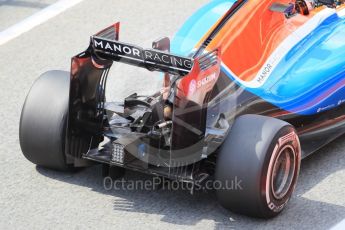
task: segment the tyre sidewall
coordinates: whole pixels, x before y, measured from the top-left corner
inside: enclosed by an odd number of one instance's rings
[[[284,209],[288,202],[296,186],[300,169],[301,152],[299,140],[295,130],[292,126],[284,126],[275,136],[272,141],[268,150],[264,157],[264,163],[262,169],[261,179],[261,183],[262,187],[260,188],[262,192],[261,195],[262,209],[269,217],[273,217],[280,213]],[[286,194],[282,199],[276,199],[273,194],[272,190],[270,188],[270,184],[272,179],[270,175],[272,174],[273,167],[270,167],[270,162],[272,164],[278,156],[281,149],[286,148],[284,147],[289,147],[293,148],[295,156],[295,162],[294,175],[292,180],[291,185]],[[288,140],[281,140],[285,138]]]
[[[232,180],[236,177],[241,181],[241,189],[217,190],[217,196],[222,206],[235,212],[255,217],[268,218],[275,216],[281,212],[286,205],[293,190],[296,182],[300,163],[300,147],[298,137],[293,127],[289,124],[283,121],[273,118],[256,115],[245,115],[236,119],[234,124],[228,136],[225,140],[218,154],[215,179],[223,183],[227,183],[227,181]],[[286,199],[282,202],[273,200],[273,204],[276,208],[270,209],[266,197],[266,182],[269,164],[271,160],[274,149],[279,139],[292,132],[296,140],[293,142],[298,161],[298,169],[294,179],[293,184],[286,195]],[[290,141],[284,144],[291,144]],[[268,197],[271,198],[271,192]]]

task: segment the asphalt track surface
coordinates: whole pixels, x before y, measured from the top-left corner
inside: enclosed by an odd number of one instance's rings
[[[186,191],[180,190],[176,191],[160,190],[147,191],[143,190],[106,190],[103,186],[100,166],[94,166],[73,174],[55,172],[34,166],[24,158],[21,152],[18,139],[18,126],[22,104],[31,85],[42,72],[52,69],[69,70],[70,57],[86,48],[90,35],[118,20],[122,22],[121,33],[121,40],[147,47],[157,38],[167,35],[172,36],[189,14],[206,0],[186,1],[182,0],[166,1],[153,0],[147,1],[131,0],[103,1],[89,1],[85,0],[39,26],[0,46],[0,215],[0,229],[32,229],[61,228],[83,229],[87,228],[110,229],[267,229],[329,229],[340,225],[345,219],[345,137],[340,138],[303,161],[298,186],[286,210],[277,218],[270,220],[259,220],[237,215],[227,211],[219,206],[213,192],[198,192],[192,196]],[[157,76],[150,76],[145,72],[121,66],[113,69],[107,95],[110,98],[120,98],[129,94],[133,91],[148,93],[159,85],[160,81]],[[22,1],[0,1],[0,29],[3,30],[56,1]],[[151,178],[134,172],[127,172],[125,179],[137,181]]]

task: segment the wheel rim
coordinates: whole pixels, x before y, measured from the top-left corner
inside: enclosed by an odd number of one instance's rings
[[[295,159],[295,152],[292,146],[287,145],[283,148],[280,151],[276,159],[275,158],[271,179],[271,190],[273,194],[273,196],[277,199],[282,199],[288,192],[292,183],[294,177],[295,171],[296,162]]]

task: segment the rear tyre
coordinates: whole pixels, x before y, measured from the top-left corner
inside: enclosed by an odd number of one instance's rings
[[[245,115],[238,118],[235,122],[219,153],[216,168],[216,180],[223,185],[221,189],[217,190],[217,194],[220,204],[226,208],[237,213],[255,217],[266,218],[270,218],[279,214],[286,206],[295,188],[299,172],[301,157],[301,152],[299,140],[295,130],[291,125],[283,121],[273,118],[256,115]]]
[[[28,94],[23,107],[21,114],[19,136],[21,149],[25,157],[34,164],[53,169],[66,171],[74,167],[66,163],[65,147],[66,139],[66,129],[68,117],[70,82],[70,73],[63,71],[50,71],[43,74],[35,81]]]

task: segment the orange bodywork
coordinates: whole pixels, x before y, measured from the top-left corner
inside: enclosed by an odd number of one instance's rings
[[[244,81],[251,81],[259,71],[273,51],[281,44],[283,40],[321,10],[325,7],[321,7],[310,12],[308,16],[301,15],[299,14],[287,19],[283,13],[275,12],[269,10],[270,6],[277,1],[273,0],[263,0],[261,1],[251,0],[235,14],[221,30],[209,45],[206,50],[210,51],[220,46],[223,51],[221,59],[235,75]],[[281,0],[280,3],[289,4],[292,0]]]

